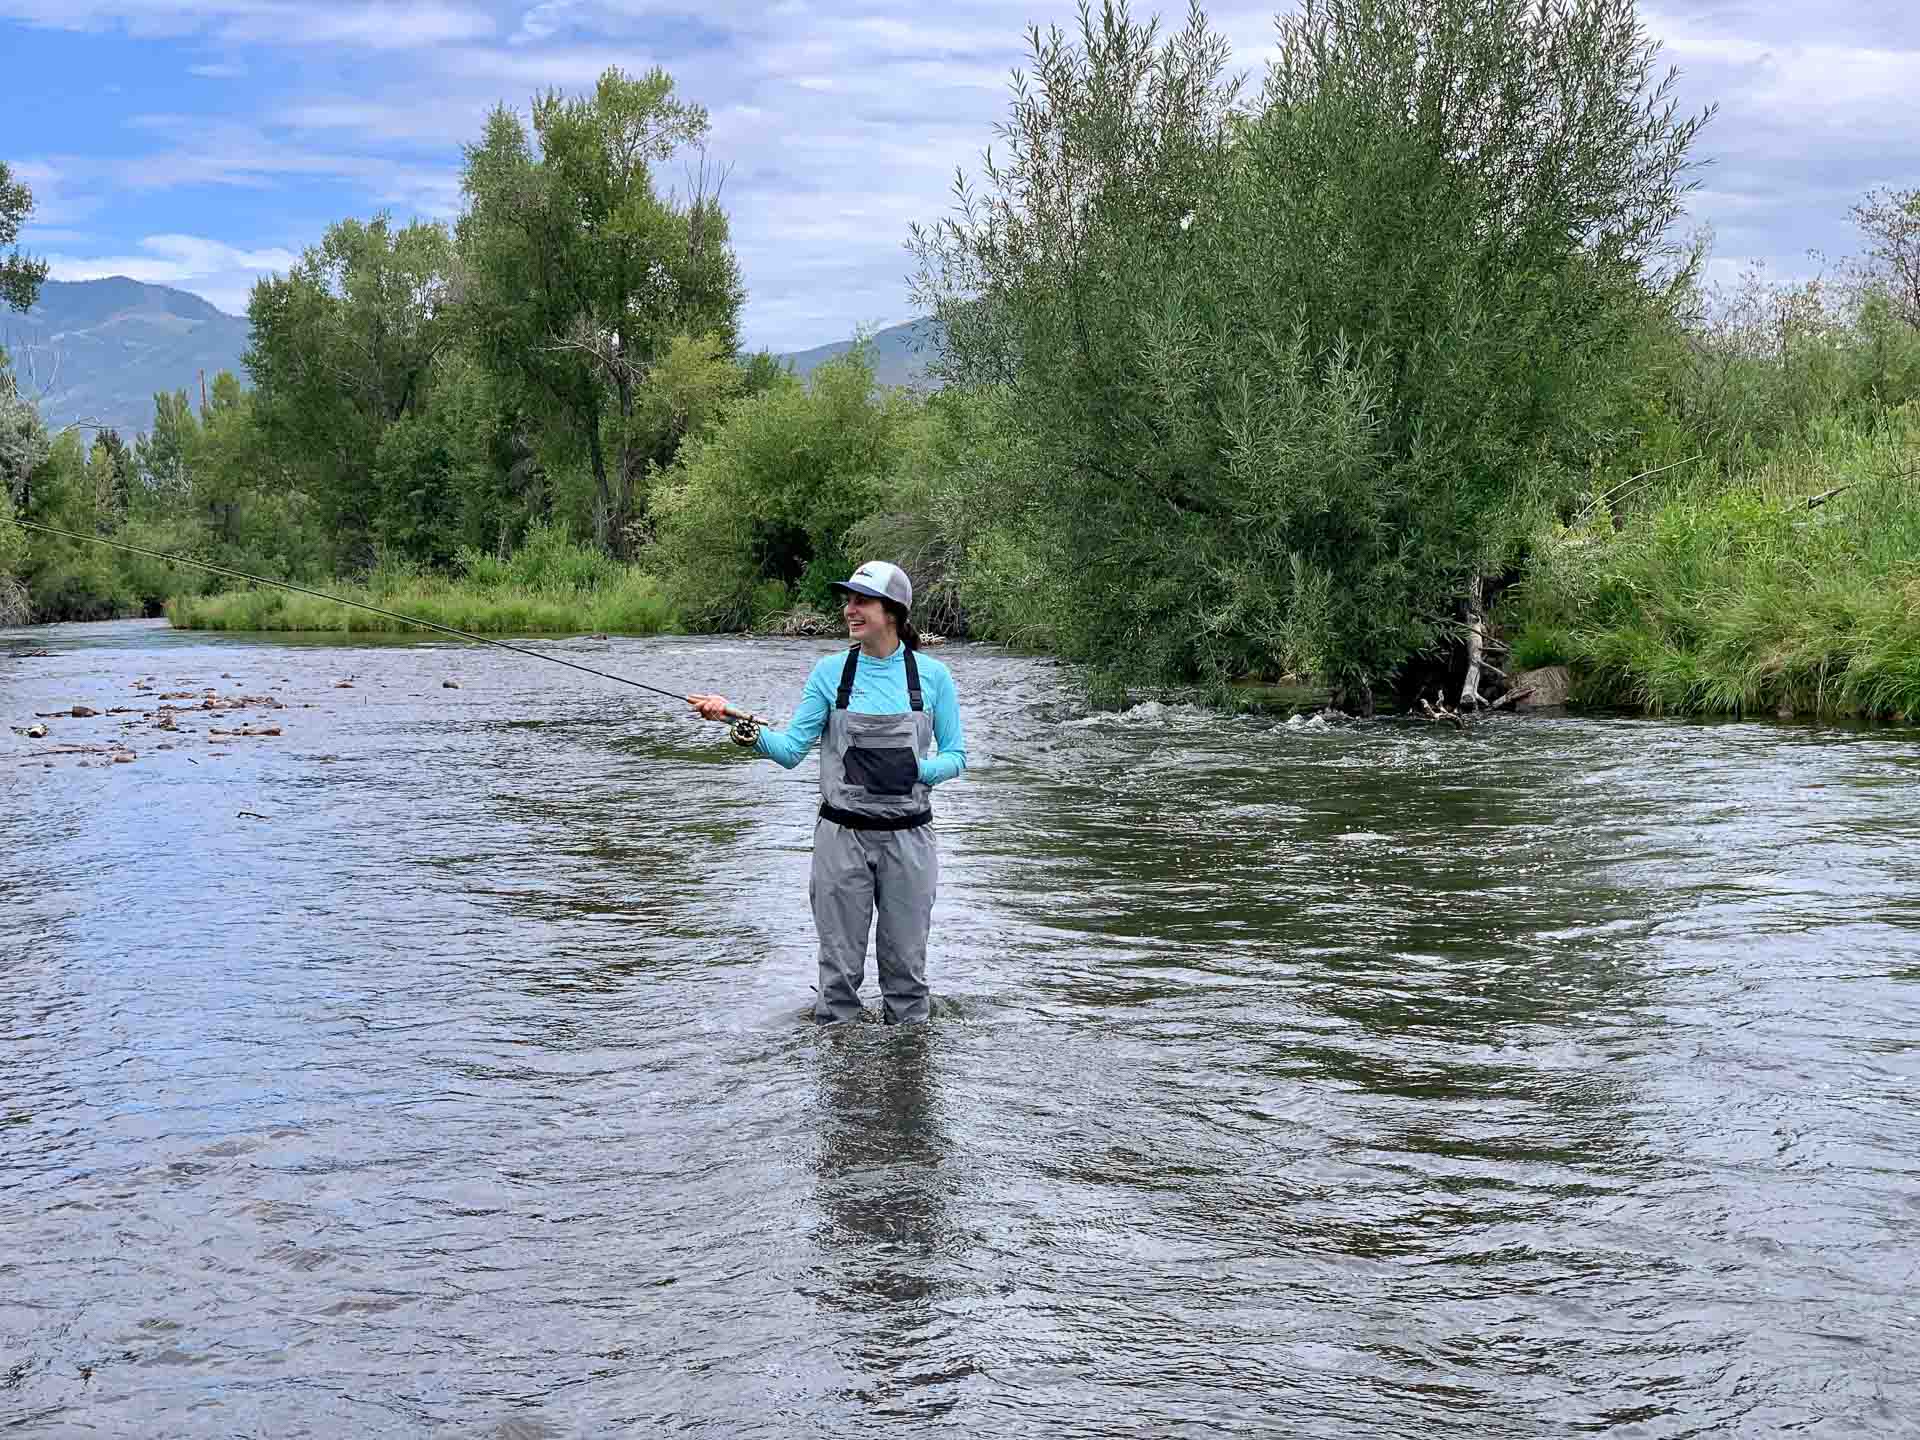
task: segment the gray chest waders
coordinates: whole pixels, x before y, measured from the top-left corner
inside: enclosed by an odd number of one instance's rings
[[[925,950],[939,874],[928,787],[919,781],[918,764],[932,749],[932,715],[925,709],[914,651],[906,649],[905,663],[911,710],[899,714],[869,715],[848,710],[858,666],[859,646],[850,649],[822,739],[819,774],[822,801],[812,857],[810,899],[819,939],[819,978],[815,1017],[822,1021],[858,1020],[869,933],[872,929],[886,1022],[925,1021],[929,1012]]]

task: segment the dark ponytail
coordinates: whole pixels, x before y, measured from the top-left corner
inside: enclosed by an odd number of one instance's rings
[[[908,610],[898,602],[891,599],[883,599],[882,603],[885,611],[894,621],[901,640],[908,648],[916,650],[922,647],[921,636],[911,620]]]

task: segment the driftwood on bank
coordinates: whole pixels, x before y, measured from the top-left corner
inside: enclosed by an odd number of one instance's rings
[[[840,626],[833,616],[806,607],[800,606],[770,617],[759,629],[757,633],[784,638],[813,638],[833,634]]]
[[[1458,700],[1458,710],[1472,710],[1480,708],[1486,703],[1480,693],[1480,673],[1483,666],[1485,648],[1484,579],[1475,575],[1468,588],[1467,641],[1467,669]]]
[[[1493,702],[1488,710],[1497,710],[1510,705],[1517,705],[1534,694],[1534,688],[1529,686],[1524,688],[1510,689]]]

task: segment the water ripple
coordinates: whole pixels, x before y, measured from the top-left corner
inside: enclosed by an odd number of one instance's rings
[[[1916,1433],[1920,1195],[1920,857],[1910,796],[1920,737],[1819,726],[1510,718],[1460,733],[1394,722],[1310,730],[1166,705],[1087,717],[1052,665],[973,646],[945,652],[962,684],[976,772],[939,795],[944,874],[935,941],[936,1023],[918,1031],[813,1029],[806,883],[813,780],[740,760],[712,726],[521,658],[444,644],[190,636],[139,623],[32,631],[45,659],[0,659],[0,693],[18,714],[139,697],[138,679],[282,696],[279,740],[146,742],[134,764],[83,766],[7,731],[0,750],[0,1426],[28,1435],[704,1434],[1501,1436]],[[550,641],[671,689],[715,688],[779,713],[826,642]]]

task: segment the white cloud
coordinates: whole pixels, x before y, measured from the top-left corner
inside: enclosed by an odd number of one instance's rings
[[[441,147],[448,156],[456,155],[458,145],[478,138],[490,106],[477,98],[461,100],[438,96],[414,101],[374,101],[347,97],[315,98],[281,107],[268,117],[272,124],[303,132],[337,131],[374,141],[428,142]]]
[[[239,17],[222,26],[219,34],[230,43],[298,44],[310,46],[345,46],[375,50],[412,50],[488,37],[495,31],[491,16],[466,8],[436,4],[393,5],[365,4],[352,6],[302,5]]]
[[[103,209],[105,199],[88,191],[75,175],[76,160],[63,156],[13,162],[10,168],[15,180],[24,182],[34,195],[34,209],[24,237],[30,244],[54,243],[43,237],[46,231],[71,228],[75,222],[91,219]]]
[[[0,20],[16,20],[36,27],[91,32],[123,30],[140,38],[208,34],[231,44],[320,46],[337,45],[376,50],[410,49],[490,36],[495,28],[491,16],[483,11],[429,0],[425,3],[312,4],[301,0],[0,0]]]
[[[96,182],[133,194],[194,185],[217,185],[242,190],[282,189],[312,180],[350,181],[369,199],[364,212],[380,207],[392,208],[403,222],[417,214],[440,219],[457,212],[459,199],[459,159],[452,147],[434,147],[434,153],[446,155],[444,164],[422,163],[372,149],[315,148],[297,139],[277,137],[260,128],[240,122],[195,123],[190,116],[149,116],[139,119],[140,128],[173,141],[169,149],[114,163],[86,162]]]
[[[906,318],[907,225],[946,214],[955,167],[973,176],[1006,113],[1008,72],[1028,65],[1027,26],[1078,28],[1074,0],[959,0],[918,11],[895,0],[438,0],[324,6],[309,0],[0,0],[0,16],[47,27],[195,36],[172,67],[235,82],[268,70],[271,51],[300,61],[276,66],[271,90],[243,83],[190,90],[176,104],[208,112],[144,118],[124,149],[50,158],[41,221],[72,233],[105,215],[131,217],[122,233],[203,226],[203,221],[150,218],[161,191],[218,184],[237,231],[281,238],[276,214],[314,190],[348,194],[342,212],[451,217],[459,208],[460,145],[474,141],[492,104],[523,105],[537,89],[587,90],[609,64],[637,73],[659,63],[713,116],[710,159],[732,170],[724,192],[750,295],[743,325],[750,341],[791,349],[845,336],[854,324]],[[1920,113],[1906,99],[1920,90],[1920,7],[1866,0],[1788,7],[1769,0],[1661,0],[1644,18],[1682,72],[1682,108],[1724,102],[1696,152],[1718,160],[1691,201],[1695,218],[1715,224],[1727,261],[1762,255],[1784,268],[1812,247],[1843,254],[1853,243],[1844,208],[1871,183],[1911,184],[1920,167]],[[1233,44],[1232,64],[1256,90],[1275,43],[1274,11],[1297,0],[1219,0],[1208,18]],[[1185,22],[1177,0],[1136,0],[1136,18],[1160,10],[1163,34]],[[43,239],[40,245],[77,254],[83,245]],[[678,160],[660,178],[684,186]],[[142,243],[134,261],[164,260]]]
[[[251,286],[264,275],[287,272],[299,257],[281,247],[247,251],[206,237],[177,234],[148,236],[139,242],[141,254],[81,258],[58,253],[47,256],[53,280],[73,281],[122,276],[146,283],[167,285],[195,293],[229,314],[244,315]]]
[[[512,38],[515,44],[545,40],[572,23],[571,18],[579,8],[579,0],[545,0],[525,12],[518,30]]]

